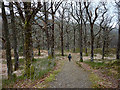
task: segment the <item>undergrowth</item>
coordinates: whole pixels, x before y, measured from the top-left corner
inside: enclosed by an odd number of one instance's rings
[[[54,59],[42,58],[44,59],[34,59],[32,62],[32,66],[34,67],[33,71],[34,69],[34,74],[30,76],[32,76],[30,79],[33,81],[41,78],[45,76],[43,75],[45,75],[55,67],[56,63]],[[25,75],[24,76],[24,71],[23,74],[20,76],[16,77],[11,80],[5,79],[2,80],[2,87],[13,87],[14,84],[18,81],[22,80],[26,80],[27,79]],[[20,63],[23,63],[25,61],[22,59],[21,58]]]

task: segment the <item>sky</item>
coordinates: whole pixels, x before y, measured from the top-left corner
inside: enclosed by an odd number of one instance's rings
[[[116,23],[117,23],[117,14],[116,13],[117,11],[115,7],[115,3],[114,0],[89,0],[93,2],[97,5],[100,1],[103,1],[108,3],[108,6],[107,7],[110,9],[108,10],[109,15],[113,16],[112,15],[115,15],[114,18],[113,17],[112,23],[114,28],[116,26]],[[4,0],[6,2],[6,1],[10,1],[10,0]],[[0,13],[2,12],[0,7]],[[74,1],[79,1],[79,0],[74,0]],[[58,1],[58,0],[54,0],[54,1]],[[50,1],[50,0],[47,0]],[[67,0],[66,0],[67,1]],[[73,1],[73,0],[72,0]],[[117,1],[117,0],[116,0]],[[109,7],[110,7],[110,8]]]

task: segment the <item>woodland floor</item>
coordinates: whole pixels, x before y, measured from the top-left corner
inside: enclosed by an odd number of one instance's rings
[[[88,71],[90,70],[87,71],[86,68],[89,69],[90,69],[89,65],[86,66],[84,63],[81,63],[82,67],[78,67],[80,66],[76,64],[76,61],[79,61],[79,53],[71,53],[72,55],[72,60],[73,61],[69,62],[66,55],[63,59],[61,56],[57,56],[59,61],[64,61],[64,65],[63,66],[59,65],[56,66],[62,66],[59,68],[61,68],[60,72],[56,75],[55,76],[55,80],[51,81],[53,82],[48,82],[47,85],[47,87],[52,88],[92,88],[92,82],[90,81],[90,77],[88,76],[92,73]],[[98,73],[99,75],[97,76],[101,76],[105,77],[105,79],[110,78],[110,79],[107,80],[107,82],[110,81],[110,82],[114,81],[114,82],[112,87],[116,87],[118,85],[113,85],[115,84],[116,84],[116,80],[113,79],[109,77],[108,76],[106,77],[102,74],[100,73]],[[4,76],[7,76],[7,68],[6,64],[2,64],[2,73],[0,73],[1,74]],[[38,57],[37,56],[34,58],[42,58],[47,57],[47,55],[46,57],[47,53],[46,51],[42,51],[42,56]],[[84,56],[83,59],[85,61],[89,60],[90,58],[90,56]],[[101,55],[100,54],[96,54],[95,59],[101,59]],[[106,59],[111,60],[115,58],[115,57],[114,55],[113,57],[109,57]],[[38,84],[37,87],[40,88],[42,87]],[[91,72],[97,73],[95,70],[94,70]],[[67,55],[68,55],[68,53],[64,53]],[[109,89],[109,84],[108,87]],[[22,58],[21,56],[20,58]],[[38,82],[40,82],[39,80]],[[21,74],[21,71],[20,72]],[[18,73],[19,75],[19,72]]]

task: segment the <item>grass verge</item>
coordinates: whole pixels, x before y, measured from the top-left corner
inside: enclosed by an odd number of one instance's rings
[[[120,75],[118,73],[117,68],[119,67],[120,63],[119,61],[113,60],[114,61],[109,61],[109,63],[105,63],[105,61],[103,62],[95,62],[85,61],[83,64],[84,66],[80,65],[80,63],[79,62],[75,62],[79,65],[81,66],[79,67],[82,67],[86,70],[92,72],[89,76],[92,83],[93,83],[92,87],[95,88],[110,88],[117,87],[117,83],[114,83],[117,81],[118,77],[120,77]],[[84,68],[85,64],[87,65],[88,64],[89,65],[91,69],[85,67]]]
[[[48,88],[50,86],[49,83],[50,82],[54,81],[55,80],[55,76],[60,72],[62,68],[61,68],[64,64],[64,59],[63,61],[59,61],[59,65],[55,65],[57,66],[57,69],[52,71],[44,80],[45,81],[39,84],[35,85],[36,88]]]
[[[98,78],[98,74],[97,76],[96,74],[92,72],[89,76],[90,80],[92,83],[92,88],[104,88],[109,87],[108,84],[108,82],[107,82],[103,80],[99,77]],[[109,83],[109,84],[110,84],[111,83]],[[107,85],[107,86],[106,87],[106,85]]]
[[[34,81],[42,78],[55,67],[56,63],[54,59],[42,58],[44,59],[35,59],[32,63],[33,68],[34,66],[34,74],[30,76],[33,76],[31,77],[31,81],[33,81],[34,83]],[[25,79],[26,81],[26,77],[24,75],[24,71],[23,74],[20,76],[16,77],[11,80],[5,79],[2,80],[2,87],[5,88],[13,87],[17,82],[22,81],[23,81],[23,84]],[[22,87],[21,84],[21,83],[17,85],[20,87]],[[22,60],[21,61],[22,63]]]
[[[108,65],[103,62],[93,62],[89,61],[85,61],[83,62],[91,66],[92,68],[97,69],[105,67],[106,65]]]

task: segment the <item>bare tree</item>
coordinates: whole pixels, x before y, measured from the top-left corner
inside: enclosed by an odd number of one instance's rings
[[[103,37],[103,41],[102,52],[102,59],[104,59],[105,55],[105,51],[109,50],[108,49],[110,39],[109,41],[110,37],[109,36],[110,32],[115,28],[112,28],[113,25],[110,26],[111,21],[113,17],[108,18],[107,16],[104,22],[104,25],[102,27],[103,32],[103,36],[101,37]],[[108,50],[105,50],[106,49]]]
[[[66,4],[67,3],[63,4],[62,3],[61,10],[58,10],[59,14],[60,22],[60,31],[61,43],[61,52],[63,57],[64,55],[64,40],[63,37],[64,39],[63,35],[63,31],[64,27],[63,29],[64,24],[65,14],[65,12],[67,8],[66,9]]]
[[[91,36],[91,61],[93,61],[94,57],[94,36],[95,38],[93,28],[95,22],[98,17],[98,13],[97,13],[99,6],[96,7],[94,12],[95,14],[94,19],[93,16],[92,12],[89,8],[90,4],[90,2],[84,2],[84,4],[86,11],[87,14],[89,19],[91,30],[90,28]]]
[[[7,64],[8,72],[7,70],[8,74],[8,79],[12,79],[12,74],[13,70],[11,56],[11,47],[9,37],[9,32],[8,25],[7,16],[6,15],[4,2],[2,2],[2,15],[3,25],[3,29],[5,34],[5,38],[6,44],[5,43],[6,47],[6,56]]]
[[[67,13],[67,18],[65,18],[66,23],[65,24],[65,29],[67,36],[67,41],[66,45],[68,52],[70,49],[70,37],[69,36],[70,32],[69,28],[70,20],[70,13]]]
[[[23,14],[22,8],[19,2],[15,2],[15,4],[19,13],[20,16],[24,24],[24,28],[25,38],[25,43],[24,41],[25,47],[25,61],[26,59],[25,73],[26,74],[28,78],[30,78],[30,74],[31,70],[30,71],[32,56],[32,34],[31,31],[32,33],[31,26],[31,20],[33,20],[33,19],[38,12],[41,8],[42,6],[40,2],[39,1],[36,8],[35,6],[31,7],[31,2],[23,2],[24,8],[25,18]]]
[[[10,1],[9,5],[10,11],[11,21],[11,25],[13,36],[14,43],[13,41],[14,48],[14,52],[15,66],[15,71],[18,69],[19,65],[19,60],[18,51],[17,42],[16,33],[15,20],[13,6],[13,5]]]
[[[62,0],[61,0],[57,2],[53,2],[55,1],[51,0],[51,9],[52,23],[52,28],[51,26],[52,31],[52,35],[51,42],[52,40],[51,53],[53,58],[54,56],[54,25],[55,21],[54,23],[55,19],[55,14],[59,7],[62,3]]]
[[[48,54],[49,56],[50,43],[50,36],[48,30],[48,10],[47,6],[48,8],[47,4],[48,6],[47,2],[44,1],[44,9],[45,21],[44,19],[45,25],[45,31],[47,38],[47,44],[48,50]]]
[[[88,19],[86,13],[84,13],[85,15],[85,17],[83,17],[83,22],[85,27],[84,28],[84,40],[85,52],[87,56],[87,45],[88,47],[87,42],[87,23]]]

